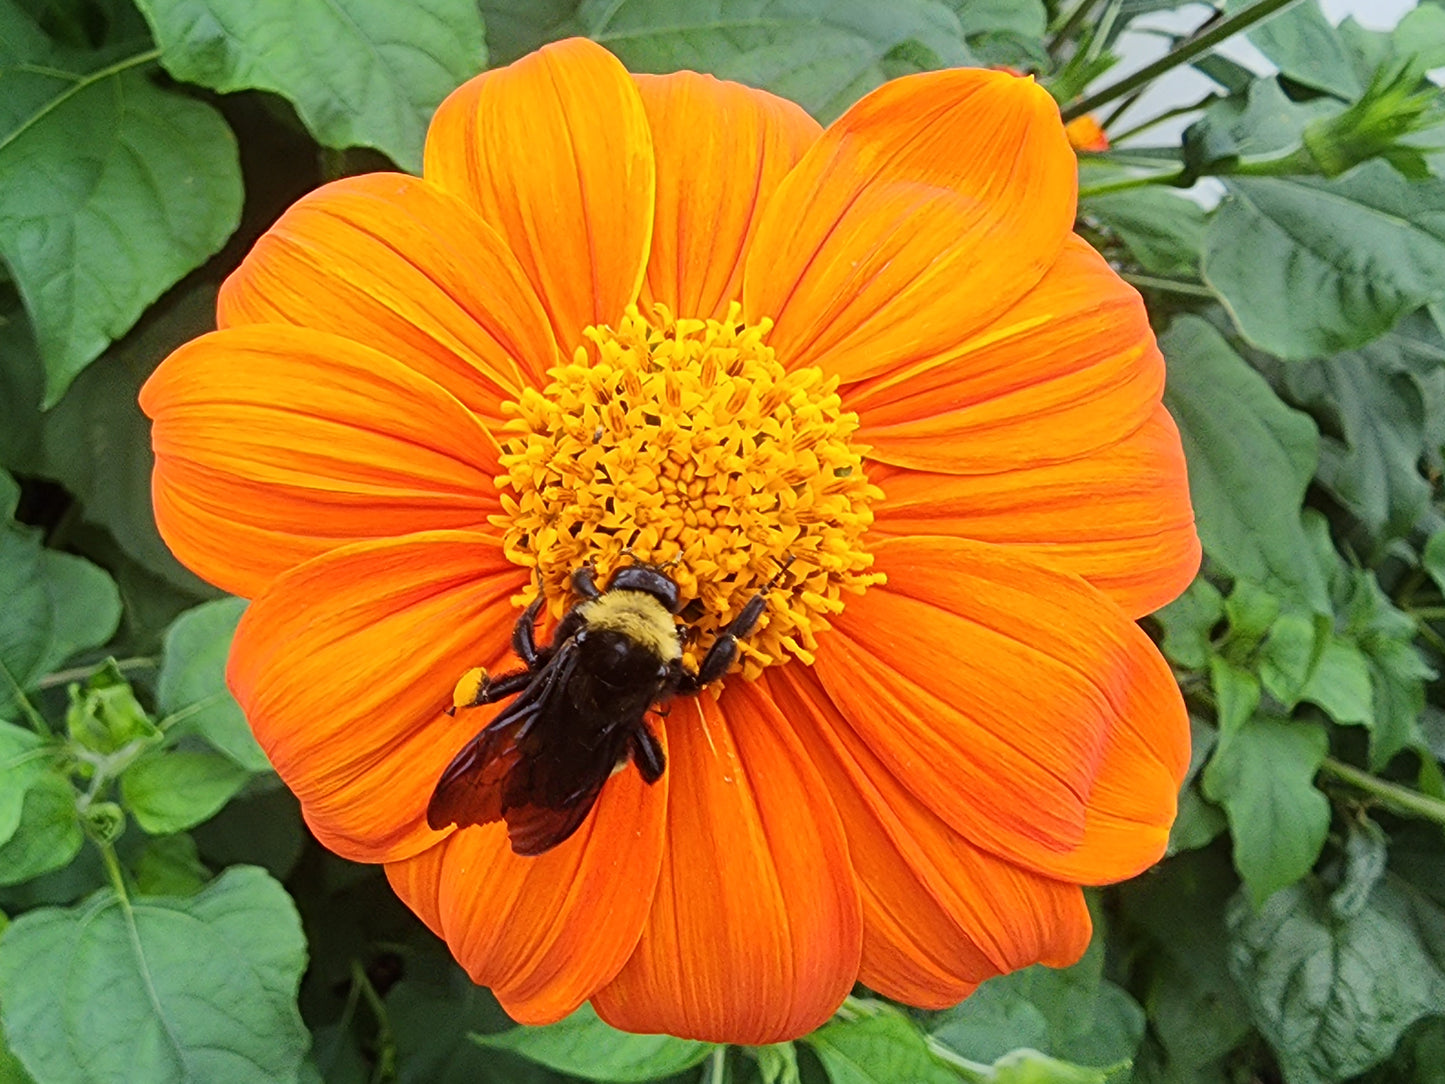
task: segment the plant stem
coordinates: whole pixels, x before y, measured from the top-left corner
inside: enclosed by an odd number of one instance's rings
[[[1173,185],[1185,177],[1184,170],[1175,170],[1166,173],[1124,178],[1095,185],[1081,187],[1077,193],[1080,199],[1155,185]]]
[[[1212,299],[1216,296],[1208,287],[1190,282],[1150,276],[1125,273],[1120,276],[1133,285],[1140,287],[1187,296]]]
[[[1280,10],[1296,0],[1260,0],[1256,4],[1220,21],[1204,33],[1182,42],[1163,57],[1156,61],[1084,98],[1063,110],[1063,120],[1069,121],[1128,94],[1166,72],[1187,62],[1208,49]]]
[[[1079,27],[1097,0],[1079,0],[1057,32],[1051,37],[1046,46],[1047,51],[1050,56],[1056,56],[1062,46]]]
[[[996,1078],[991,1066],[972,1061],[961,1056],[931,1036],[924,1036],[930,1054],[937,1060],[947,1065],[971,1084],[983,1084]]]
[[[1191,105],[1181,106],[1168,110],[1115,135],[1110,136],[1111,143],[1121,143],[1173,118],[1201,110],[1217,99],[1218,95],[1211,93]]]
[[[1434,620],[1445,618],[1445,606],[1432,606],[1409,609],[1406,610],[1416,619],[1429,620]]]
[[[1406,787],[1384,780],[1331,757],[1326,757],[1321,765],[1321,771],[1370,795],[1383,806],[1403,815],[1421,818],[1445,826],[1445,802],[1428,796]]]
[[[130,911],[130,902],[127,888],[124,879],[113,845],[108,842],[97,842],[109,879],[126,911]]]
[[[57,671],[38,680],[34,686],[39,689],[61,687],[73,681],[79,681],[90,677],[105,667],[106,663],[102,662],[88,666]],[[139,669],[154,668],[159,660],[154,657],[131,657],[115,661],[114,665],[122,672]]]
[[[26,695],[21,685],[4,663],[0,661],[0,673],[3,677],[17,703],[35,730],[45,736],[52,736],[53,732],[46,721]]]

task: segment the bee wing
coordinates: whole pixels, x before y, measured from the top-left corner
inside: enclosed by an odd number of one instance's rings
[[[554,808],[529,804],[507,808],[504,814],[512,850],[520,856],[532,856],[541,854],[560,844],[576,832],[593,808],[609,773],[603,773],[599,779],[565,806]]]
[[[575,663],[575,650],[569,640],[539,671],[531,684],[488,725],[459,751],[440,777],[426,810],[427,824],[436,831],[455,823],[459,828],[502,820],[506,780],[525,758],[519,741],[526,735],[534,719],[547,712],[550,701],[563,686]]]

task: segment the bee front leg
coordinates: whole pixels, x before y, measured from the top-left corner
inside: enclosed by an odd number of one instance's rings
[[[512,640],[513,650],[529,669],[536,668],[538,653],[535,641],[535,623],[546,600],[539,589],[537,596],[518,619],[514,625]]]
[[[775,575],[750,599],[739,614],[722,630],[703,659],[695,675],[684,673],[678,687],[681,693],[693,693],[724,676],[737,658],[740,640],[752,632],[765,611],[768,594],[781,580],[794,560],[790,555]]]

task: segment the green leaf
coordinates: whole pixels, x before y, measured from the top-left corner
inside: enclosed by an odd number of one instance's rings
[[[54,405],[74,377],[112,341],[122,335],[162,292],[217,251],[239,222],[242,193],[236,142],[221,116],[208,105],[156,86],[141,69],[154,55],[141,51],[107,64],[103,55],[54,49],[31,26],[10,52],[0,51],[0,73],[13,106],[0,112],[0,252],[13,274],[31,318],[45,368],[45,405]],[[27,21],[10,0],[0,0],[0,26],[25,32]]]
[[[1218,590],[1201,576],[1195,579],[1181,596],[1152,616],[1163,629],[1161,649],[1170,660],[1183,667],[1194,670],[1204,670],[1212,653],[1212,632],[1224,616],[1223,599]]]
[[[1440,591],[1445,594],[1445,529],[1441,529],[1430,536],[1422,553],[1422,565]]]
[[[51,771],[50,763],[53,758],[54,748],[38,734],[25,728],[0,721],[0,845],[12,838],[21,822],[24,795],[32,783]]]
[[[1183,151],[1186,165],[1194,175],[1234,172],[1244,161],[1252,166],[1262,162],[1273,163],[1303,148],[1306,130],[1314,123],[1343,112],[1343,107],[1332,101],[1297,102],[1288,97],[1274,78],[1260,78],[1249,83],[1244,93],[1213,102],[1185,133]]]
[[[53,772],[48,772],[32,781],[24,792],[19,823],[7,841],[0,845],[0,885],[18,884],[66,866],[73,860],[83,844],[83,835],[76,808],[76,793],[67,780]]]
[[[517,3],[513,0],[480,0],[479,7],[485,22],[486,40],[491,62],[495,66],[509,64],[547,42],[581,32],[574,19],[579,0],[530,0],[526,3]]]
[[[1260,682],[1252,672],[1221,657],[1210,659],[1210,678],[1216,704],[1219,734],[1218,745],[1223,748],[1244,728],[1255,715],[1261,700]]]
[[[0,940],[0,1009],[16,1054],[37,1079],[48,1081],[136,1080],[156,1084],[187,1081],[269,1084],[296,1079],[310,1039],[294,1001],[307,953],[296,909],[282,887],[258,869],[235,866],[191,898],[123,901],[108,888],[72,909],[42,908],[17,917]]]
[[[276,92],[294,104],[301,119],[321,143],[334,147],[367,146],[376,148],[413,173],[419,172],[426,125],[435,109],[452,89],[487,66],[483,24],[474,0],[412,0],[401,13],[390,0],[349,0],[343,5],[322,0],[138,0],[161,48],[161,61],[174,77],[222,92],[253,89]]]
[[[1230,575],[1261,583],[1317,612],[1330,611],[1326,585],[1317,564],[1300,556],[1310,552],[1299,515],[1304,493],[1317,463],[1318,437],[1310,418],[1284,405],[1260,375],[1250,368],[1212,327],[1199,318],[1188,316],[1175,320],[1159,341],[1169,364],[1165,401],[1180,428],[1189,471],[1190,489],[1202,541],[1209,558]]]
[[[14,714],[12,681],[25,690],[73,654],[106,642],[114,632],[120,619],[120,600],[115,584],[105,572],[81,558],[42,549],[38,533],[11,523],[0,522],[0,617],[0,662],[10,679],[0,676],[0,716]]]
[[[791,1043],[780,1043],[755,1048],[752,1052],[756,1058],[762,1084],[801,1084],[801,1078],[796,1047]]]
[[[714,1044],[680,1039],[665,1035],[636,1035],[615,1030],[601,1020],[589,1005],[584,1005],[566,1019],[546,1027],[519,1027],[498,1034],[473,1036],[474,1041],[485,1047],[512,1051],[525,1058],[557,1070],[596,1081],[641,1082],[681,1072],[704,1061],[715,1048]]]
[[[1195,279],[1199,277],[1206,222],[1205,212],[1199,204],[1185,197],[1156,187],[1086,197],[1080,201],[1080,213],[1096,218],[1117,234],[1142,268],[1150,274]]]
[[[209,879],[209,872],[199,859],[195,839],[185,834],[146,838],[131,864],[137,890],[143,896],[193,896],[201,890]]]
[[[240,708],[225,685],[225,665],[234,631],[246,607],[245,599],[229,598],[203,604],[184,613],[166,632],[157,692],[158,704],[162,714],[180,716],[175,734],[195,733],[251,773],[269,770],[270,764],[256,742]]]
[[[1227,820],[1219,808],[1204,799],[1198,788],[1197,778],[1216,745],[1218,734],[1215,728],[1190,714],[1191,750],[1190,764],[1179,795],[1178,811],[1170,832],[1167,855],[1205,847],[1227,829]]]
[[[1324,15],[1316,0],[1306,0],[1257,24],[1247,32],[1248,39],[1290,79],[1305,86],[1351,101],[1358,97],[1363,91],[1339,33]],[[1227,0],[1226,11],[1233,12],[1248,6],[1248,0]]]
[[[918,67],[962,66],[972,62],[958,14],[937,0],[897,0],[881,5],[870,0],[838,0],[824,5],[802,0],[774,0],[760,7],[758,0],[715,0],[709,3],[679,4],[671,0],[583,0],[576,14],[582,31],[617,54],[631,71],[664,72],[689,67],[762,88],[795,101],[822,120],[831,120],[861,95],[883,83],[888,76],[886,57],[902,47],[925,62]]]
[[[1234,842],[1234,863],[1257,905],[1307,874],[1320,854],[1330,823],[1330,802],[1312,784],[1329,746],[1324,726],[1312,723],[1256,717],[1220,746],[1203,774],[1204,794],[1224,807]]]
[[[1333,913],[1315,884],[1299,884],[1274,895],[1256,915],[1245,900],[1237,900],[1229,912],[1231,968],[1258,1027],[1274,1049],[1290,1084],[1321,1084],[1349,1079],[1387,1057],[1408,1025],[1426,1014],[1437,1013],[1445,999],[1445,976],[1440,969],[1440,954],[1445,942],[1445,913],[1398,878],[1387,877],[1371,897],[1371,905],[1348,917]]]
[[[1402,316],[1445,293],[1445,180],[1410,182],[1381,160],[1368,161],[1338,178],[1225,177],[1226,197],[1208,224],[1202,275],[1221,297],[1243,335],[1258,347],[1285,359],[1310,359],[1358,347],[1389,330]]]
[[[1423,392],[1415,376],[1402,370],[1396,342],[1384,338],[1357,351],[1286,369],[1283,377],[1285,392],[1291,399],[1325,420],[1318,481],[1363,522],[1375,538],[1386,539],[1407,535],[1429,505],[1430,487],[1419,467],[1426,450],[1426,407]]]
[[[834,1019],[805,1038],[821,1060],[833,1084],[894,1084],[904,1080],[914,1084],[956,1084],[957,1077],[934,1058],[922,1033],[898,1011],[880,1003],[866,1003],[873,1011],[850,1020]]]
[[[183,831],[207,820],[223,807],[248,780],[250,773],[226,757],[213,753],[182,750],[169,750],[140,757],[121,776],[121,796],[127,809],[146,832],[160,835]]]
[[[999,1059],[990,1068],[991,1072],[980,1074],[980,1079],[988,1084],[1104,1084],[1110,1075],[1109,1071],[1069,1064],[1032,1050],[1017,1050]]]

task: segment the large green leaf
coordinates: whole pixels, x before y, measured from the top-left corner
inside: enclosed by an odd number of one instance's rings
[[[81,846],[82,834],[75,810],[75,793],[66,779],[55,768],[56,748],[32,731],[0,721],[0,884],[15,884],[68,864]]]
[[[121,336],[163,291],[217,250],[239,222],[242,193],[236,142],[219,114],[208,105],[156,86],[143,69],[154,55],[142,50],[108,64],[105,53],[82,53],[50,47],[11,0],[0,0],[0,61],[7,105],[0,109],[0,254],[9,266],[32,319],[44,364],[46,405],[55,403],[73,378],[113,340]]]
[[[1080,201],[1080,213],[1096,218],[1117,234],[1143,269],[1152,274],[1193,279],[1198,278],[1205,227],[1205,213],[1198,203],[1166,190],[1141,189],[1088,197]]]
[[[1300,884],[1274,895],[1257,914],[1243,898],[1230,908],[1230,966],[1259,1029],[1273,1046],[1290,1084],[1330,1084],[1349,1079],[1388,1056],[1407,1026],[1424,1015],[1438,1012],[1445,1001],[1445,976],[1440,969],[1445,948],[1445,912],[1403,881],[1388,875],[1364,907],[1344,916],[1313,884]]]
[[[161,48],[161,61],[174,77],[225,92],[248,89],[270,90],[292,101],[303,121],[321,143],[334,147],[367,146],[382,150],[406,169],[419,172],[426,125],[435,109],[452,89],[487,66],[483,27],[475,0],[413,0],[402,7],[390,0],[138,0]]]
[[[42,908],[17,917],[0,940],[0,1011],[15,1052],[31,1073],[48,1084],[81,1084],[96,1081],[143,1081],[152,1084],[211,1081],[264,1084],[296,1080],[310,1039],[294,1001],[307,952],[296,908],[282,887],[259,869],[235,866],[193,897],[122,900],[109,888],[71,909]]]
[[[1371,160],[1332,180],[1298,177],[1225,177],[1226,196],[1207,227],[1203,272],[1206,281],[1219,293],[1245,337],[1263,349],[1287,359],[1306,359],[1355,348],[1386,332],[1405,314],[1445,294],[1445,180],[1410,182],[1381,160]]]
[[[1212,327],[1199,318],[1189,316],[1175,320],[1159,341],[1169,364],[1165,401],[1179,425],[1187,458],[1191,494],[1204,547],[1211,560],[1230,575],[1274,586],[1280,595],[1295,599],[1311,609],[1327,613],[1329,605],[1324,578],[1314,563],[1300,558],[1309,551],[1298,511],[1317,462],[1318,436],[1308,416],[1287,407]]]
[[[1322,725],[1302,721],[1256,717],[1239,729],[1227,742],[1221,742],[1203,777],[1205,795],[1225,808],[1234,842],[1234,863],[1257,905],[1307,874],[1321,851],[1329,827],[1330,805],[1312,783],[1327,750],[1328,738]]]
[[[972,60],[958,14],[939,0],[897,0],[883,5],[870,0],[836,0],[827,4],[791,0],[583,0],[576,15],[580,30],[616,53],[633,71],[660,72],[691,68],[767,89],[797,102],[824,121],[833,118],[864,93],[881,84],[890,73],[885,61],[894,50],[905,50],[918,68],[966,65]]]
[[[486,1047],[511,1051],[550,1068],[596,1081],[619,1082],[641,1082],[678,1073],[702,1062],[715,1048],[713,1044],[680,1039],[665,1035],[634,1035],[611,1028],[587,1004],[565,1019],[546,1027],[520,1027],[496,1034],[476,1036],[474,1041]]]
[[[159,710],[166,715],[177,715],[176,733],[195,733],[249,772],[267,771],[271,766],[253,737],[244,716],[226,684],[225,669],[231,641],[246,604],[243,599],[227,598],[208,603],[185,612],[166,632],[157,693]]]

